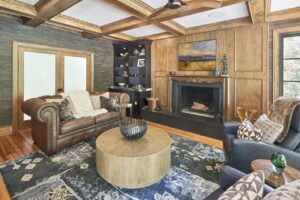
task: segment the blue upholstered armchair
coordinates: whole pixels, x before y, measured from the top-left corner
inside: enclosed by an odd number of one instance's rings
[[[270,159],[272,154],[275,152],[283,153],[286,157],[288,165],[300,170],[300,106],[297,106],[293,114],[292,119],[291,125],[287,136],[283,142],[272,145],[261,142],[246,140],[239,139],[236,137],[238,128],[241,123],[235,122],[226,122],[223,129],[224,135],[224,147],[225,153],[227,160],[227,164],[243,172],[248,173],[250,172],[251,161],[258,159]]]

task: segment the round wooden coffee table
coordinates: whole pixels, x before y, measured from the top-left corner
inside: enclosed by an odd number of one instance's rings
[[[111,184],[124,188],[141,188],[155,183],[169,171],[171,164],[171,138],[167,133],[157,128],[149,127],[145,135],[141,138],[137,140],[127,140],[122,136],[118,127],[109,130],[101,134],[96,141],[96,165],[97,171],[101,177]]]
[[[275,188],[277,188],[288,183],[298,179],[300,179],[300,171],[297,170],[289,166],[287,166],[282,174],[283,175],[274,175],[273,172],[273,166],[270,160],[260,159],[258,159],[251,162],[251,167],[252,171],[256,171],[263,170],[265,177],[265,182],[269,185]]]

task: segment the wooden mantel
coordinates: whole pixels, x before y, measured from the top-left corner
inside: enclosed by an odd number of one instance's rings
[[[223,98],[222,102],[223,116],[223,121],[227,121],[231,118],[229,110],[230,110],[229,104],[230,100],[229,88],[230,82],[230,77],[228,76],[211,76],[191,75],[168,75],[169,79],[169,87],[168,91],[169,101],[169,111],[172,111],[172,101],[171,103],[172,97],[172,81],[178,81],[192,83],[206,83],[210,84],[215,83],[222,83],[223,87]]]

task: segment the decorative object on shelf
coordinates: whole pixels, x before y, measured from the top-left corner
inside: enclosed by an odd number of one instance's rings
[[[145,48],[141,49],[141,52],[139,54],[139,56],[144,56],[145,54]]]
[[[141,84],[139,84],[134,87],[134,88],[139,91],[142,91],[144,88],[145,87]]]
[[[133,54],[135,55],[139,55],[139,53],[140,53],[138,49],[134,49]]]
[[[128,77],[128,72],[127,71],[123,71],[122,77]]]
[[[120,53],[120,56],[123,57],[127,57],[128,56],[128,52],[124,52],[126,53]]]
[[[125,64],[125,67],[128,67],[129,65],[129,63],[127,61]]]
[[[284,155],[278,152],[275,153],[274,152],[271,158],[271,161],[274,167],[274,171],[275,175],[280,175],[282,174],[284,170],[287,165],[286,159]]]
[[[190,43],[185,43],[179,44],[178,61],[178,70],[185,71],[212,71],[215,69],[216,63],[216,40],[210,40],[206,41],[202,41]]]
[[[147,98],[148,104],[148,108],[151,110],[155,110],[157,107],[158,98],[156,98],[150,97],[152,98]]]
[[[125,66],[122,64],[118,67],[122,67],[121,68]]]
[[[147,121],[146,121],[142,119],[127,118],[122,120],[121,120],[119,124],[120,131],[121,133],[126,139],[133,140],[141,138],[146,133],[147,129]]]
[[[224,54],[223,57],[222,61],[223,67],[222,76],[228,76],[228,65],[227,54]]]
[[[217,67],[218,66],[216,66],[213,72],[213,75],[216,76],[220,76],[220,72]]]
[[[125,83],[118,83],[119,86],[125,86],[127,84]]]
[[[173,76],[177,74],[176,73],[175,71],[171,71],[170,70],[169,75]]]
[[[138,59],[137,63],[137,67],[145,67],[145,59],[143,58],[139,59]]]

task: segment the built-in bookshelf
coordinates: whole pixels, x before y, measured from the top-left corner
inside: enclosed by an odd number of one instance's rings
[[[151,87],[151,40],[138,40],[140,41],[128,42],[122,42],[114,43],[114,86],[121,86],[125,87],[134,88],[138,86],[145,88]]]

